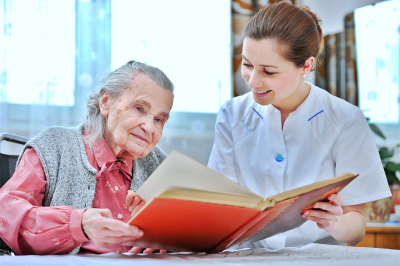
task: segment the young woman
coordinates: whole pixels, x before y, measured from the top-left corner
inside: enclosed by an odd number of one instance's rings
[[[329,197],[330,203],[317,202],[313,205],[314,209],[303,212],[303,217],[310,220],[298,228],[257,242],[247,243],[247,247],[262,247],[274,249],[290,246],[296,247],[318,241],[322,243],[347,243],[354,245],[364,238],[365,230],[365,202],[391,196],[375,143],[366,120],[361,111],[356,107],[303,80],[309,72],[313,71],[323,43],[323,37],[317,17],[306,7],[299,7],[283,2],[268,6],[259,12],[247,25],[244,30],[242,75],[251,89],[249,93],[226,102],[221,109],[217,119],[215,141],[208,166],[262,196],[267,197],[292,189],[346,173],[359,174],[359,177],[338,194],[334,194]]]

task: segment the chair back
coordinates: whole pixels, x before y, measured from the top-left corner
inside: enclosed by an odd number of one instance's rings
[[[0,188],[11,178],[15,171],[17,159],[18,159],[18,155],[11,155],[0,153]],[[2,140],[24,145],[29,139],[29,138],[7,133],[2,133],[4,134],[0,134],[0,145]],[[11,250],[4,241],[0,237],[0,253],[10,253]],[[0,147],[1,150],[1,144]]]

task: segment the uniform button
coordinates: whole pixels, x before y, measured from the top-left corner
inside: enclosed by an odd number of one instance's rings
[[[115,191],[118,191],[118,186],[116,186],[114,187]]]
[[[276,159],[277,162],[281,162],[283,160],[283,156],[280,154],[278,154],[275,159]]]
[[[118,214],[118,218],[121,219],[122,219],[123,215],[122,217],[122,214]]]

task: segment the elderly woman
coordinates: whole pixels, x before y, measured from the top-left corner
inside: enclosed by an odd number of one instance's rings
[[[106,76],[99,92],[91,94],[88,101],[88,109],[85,123],[76,128],[53,127],[45,130],[27,143],[17,165],[16,174],[0,189],[0,236],[16,254],[61,254],[125,252],[135,248],[125,245],[143,235],[141,230],[126,223],[130,218],[132,209],[141,205],[141,199],[131,195],[140,186],[165,158],[166,154],[156,146],[162,135],[164,125],[167,120],[173,104],[173,84],[162,71],[157,68],[139,62],[131,61]]]

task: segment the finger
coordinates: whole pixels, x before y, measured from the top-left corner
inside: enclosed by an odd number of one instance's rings
[[[127,252],[137,254],[142,252],[143,250],[144,249],[140,247],[136,247],[136,246],[132,248]]]
[[[138,206],[140,204],[141,200],[140,196],[135,196],[132,203],[129,207],[129,211],[132,212],[136,206]]]
[[[128,190],[128,192],[126,198],[126,206],[131,206],[131,205],[133,201],[135,196],[133,191]]]
[[[322,211],[311,211],[311,212],[307,219],[314,220],[312,221],[326,220],[330,221],[335,222],[339,221],[340,217],[341,216],[337,215],[328,212]]]
[[[318,227],[322,229],[325,229],[330,228],[333,224],[334,223],[328,220],[322,219],[315,219],[314,223],[315,222],[316,222]]]
[[[156,249],[150,248],[146,248],[143,252],[144,254],[148,254],[153,253],[153,251],[157,250]]]
[[[158,252],[161,253],[167,253],[167,250],[164,250],[162,249]]]
[[[343,212],[343,210],[341,206],[334,205],[326,202],[318,202],[313,205],[314,210],[315,209],[319,209],[323,210],[327,212],[329,212],[336,215],[341,215]]]
[[[341,196],[337,194],[331,194],[328,198],[330,201],[330,203],[338,206],[342,206],[344,203],[344,202]]]
[[[105,233],[108,233],[109,235],[118,236],[129,236],[136,237],[136,239],[142,236],[143,235],[143,231],[137,227],[136,226],[132,226],[124,222],[112,219],[106,219],[105,221],[104,219],[102,226],[104,227]]]
[[[140,209],[145,205],[144,202],[145,201],[141,201],[133,210],[131,216],[133,216],[138,212],[139,212]]]
[[[102,242],[105,243],[112,245],[126,245],[126,243],[132,243],[139,238],[132,236],[108,236],[106,237],[105,237],[97,239],[98,242]],[[132,245],[133,244],[129,245],[132,246]]]

